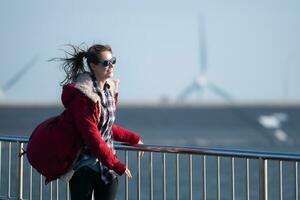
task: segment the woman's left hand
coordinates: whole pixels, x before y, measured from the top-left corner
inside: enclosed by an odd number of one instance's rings
[[[138,152],[139,156],[143,156],[144,154],[144,152],[142,151],[140,151]],[[143,144],[143,143],[140,139],[138,143],[139,144]]]

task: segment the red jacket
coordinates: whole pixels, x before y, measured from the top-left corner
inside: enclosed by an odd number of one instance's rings
[[[105,165],[109,168],[115,171],[118,175],[122,175],[125,171],[126,167],[118,159],[104,141],[101,136],[97,127],[99,119],[99,96],[93,94],[93,89],[91,81],[88,76],[83,76],[83,81],[79,79],[79,83],[65,85],[63,88],[62,99],[65,109],[60,115],[51,118],[38,125],[32,134],[27,146],[26,153],[28,159],[31,165],[40,173],[46,177],[46,182],[48,182],[56,179],[67,172],[72,166],[80,150],[83,145],[88,145],[94,155]],[[113,139],[119,141],[128,142],[136,145],[140,139],[140,136],[126,129],[116,125],[113,125],[112,129]]]

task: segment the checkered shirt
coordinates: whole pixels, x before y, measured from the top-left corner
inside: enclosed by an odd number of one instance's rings
[[[114,148],[112,136],[112,126],[115,120],[114,105],[113,96],[111,93],[109,84],[105,84],[103,90],[101,90],[95,78],[92,78],[95,91],[100,96],[101,102],[101,110],[99,118],[100,118],[98,125],[98,129],[101,134],[102,139],[105,141],[108,146],[115,154],[116,152]],[[84,166],[87,166],[96,171],[100,172],[102,181],[107,184],[117,177],[116,173],[112,170],[109,169],[103,164],[94,156],[91,153],[88,147],[86,145],[82,150],[78,160],[76,161],[74,169],[75,171]]]

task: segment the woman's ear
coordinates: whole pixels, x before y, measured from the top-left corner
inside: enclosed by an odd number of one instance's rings
[[[96,66],[94,63],[90,63],[91,69],[94,70],[95,70]]]

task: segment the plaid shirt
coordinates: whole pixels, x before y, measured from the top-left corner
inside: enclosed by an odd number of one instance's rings
[[[112,136],[112,126],[115,120],[115,116],[113,103],[113,95],[112,95],[108,84],[105,84],[103,90],[101,90],[95,78],[92,78],[94,87],[96,92],[100,97],[101,101],[101,111],[99,116],[100,120],[98,124],[98,129],[101,134],[102,138],[115,154],[116,153],[114,148]],[[87,166],[96,171],[100,172],[102,181],[106,184],[110,182],[117,177],[115,172],[109,169],[99,161],[96,157],[92,155],[88,147],[86,145],[82,151],[78,159],[75,164],[74,169],[75,171],[79,169],[84,166]]]

